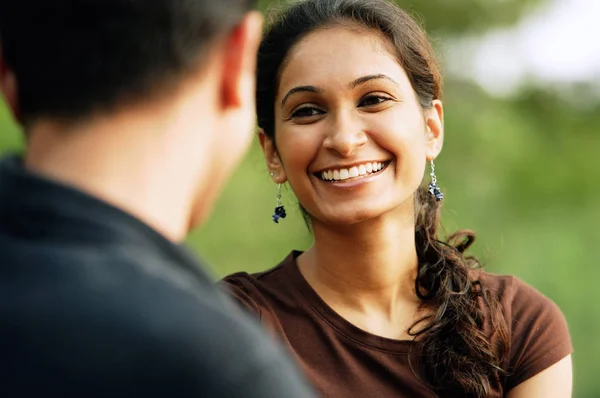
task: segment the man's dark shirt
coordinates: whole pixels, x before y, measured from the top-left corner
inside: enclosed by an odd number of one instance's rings
[[[77,190],[48,180],[27,171],[18,157],[8,157],[0,161],[0,359],[2,366],[0,381],[0,396],[121,397],[232,397],[281,398],[313,396],[289,358],[268,338],[267,334],[218,291],[190,254],[129,214]]]

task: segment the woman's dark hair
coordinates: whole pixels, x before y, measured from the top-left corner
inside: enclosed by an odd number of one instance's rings
[[[497,387],[504,373],[502,367],[508,344],[507,325],[498,302],[474,276],[472,269],[481,266],[474,257],[465,256],[464,252],[475,241],[472,231],[458,231],[443,242],[438,236],[440,217],[440,203],[422,186],[416,194],[416,220],[415,235],[419,264],[415,285],[416,293],[430,314],[410,327],[409,333],[415,337],[419,354],[419,368],[424,369],[423,378],[437,394],[444,396],[486,397]],[[394,4],[384,0],[305,0],[294,4],[272,18],[259,49],[257,80],[257,104],[258,124],[271,139],[275,140],[274,105],[280,77],[291,50],[304,36],[318,29],[334,25],[351,26],[379,32],[389,40],[400,64],[406,72],[421,106],[425,109],[432,108],[432,101],[441,97],[441,76],[434,52],[425,32],[409,15]]]

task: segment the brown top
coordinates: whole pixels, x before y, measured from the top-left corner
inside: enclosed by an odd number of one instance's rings
[[[349,323],[326,304],[311,287],[299,271],[295,260],[301,252],[292,252],[284,261],[271,270],[258,274],[236,273],[225,278],[224,282],[237,300],[254,314],[288,346],[320,393],[325,397],[345,398],[360,397],[436,397],[414,373],[408,361],[408,355],[413,342],[394,340],[373,335]],[[560,310],[552,301],[533,288],[515,277],[496,275],[483,272],[480,279],[497,296],[508,320],[511,345],[509,358],[506,367],[511,374],[503,380],[503,391],[498,391],[496,396],[501,397],[512,388],[564,358],[572,352],[570,336],[565,319]]]

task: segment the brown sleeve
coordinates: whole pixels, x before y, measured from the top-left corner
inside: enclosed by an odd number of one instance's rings
[[[557,305],[538,291],[517,278],[512,278],[512,287],[510,295],[509,326],[511,330],[511,343],[509,365],[509,372],[506,382],[506,391],[508,391],[521,383],[546,369],[572,353],[573,349],[566,319]]]
[[[259,305],[254,301],[250,295],[247,287],[244,282],[250,276],[245,273],[240,273],[238,274],[234,274],[226,277],[219,282],[219,286],[231,297],[254,316],[260,320],[262,316]]]

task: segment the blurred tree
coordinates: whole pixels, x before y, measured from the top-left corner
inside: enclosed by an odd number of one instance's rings
[[[575,397],[600,397],[600,385],[595,374],[595,363],[600,354],[600,319],[596,305],[600,298],[600,291],[596,286],[600,271],[594,260],[600,234],[597,224],[600,219],[600,184],[596,184],[600,161],[596,154],[600,148],[600,104],[597,87],[586,83],[575,85],[531,85],[523,87],[508,98],[499,99],[489,95],[466,76],[449,76],[445,83],[445,146],[437,164],[439,181],[447,194],[444,206],[444,221],[449,232],[461,227],[473,228],[479,235],[474,251],[491,271],[517,275],[543,292],[559,304],[568,319],[575,346]],[[290,214],[285,223],[275,224],[269,218],[274,206],[276,189],[268,177],[260,151],[256,144],[228,186],[213,215],[204,229],[191,234],[188,243],[209,260],[218,276],[240,270],[251,272],[265,269],[276,264],[292,249],[303,249],[311,243],[290,190],[285,194],[284,203]],[[397,0],[398,4],[418,15],[431,35],[448,48],[455,37],[484,35],[488,30],[511,26],[549,0]],[[22,147],[22,138],[5,109],[0,106],[0,151]],[[286,3],[282,1],[259,0],[261,11],[273,3]]]
[[[516,23],[525,15],[531,12],[539,5],[548,1],[546,0],[430,0],[424,1],[398,0],[396,1],[401,7],[415,12],[424,19],[428,32],[435,35],[442,34],[456,35],[480,33],[494,28],[510,26]]]
[[[427,30],[434,35],[454,35],[480,33],[493,28],[509,26],[517,22],[525,15],[548,0],[428,0],[424,1],[402,0],[395,1],[406,10],[416,13],[426,24]],[[259,0],[259,9],[264,10],[271,6],[275,6],[293,3],[295,0],[280,0],[276,1],[264,0]]]

